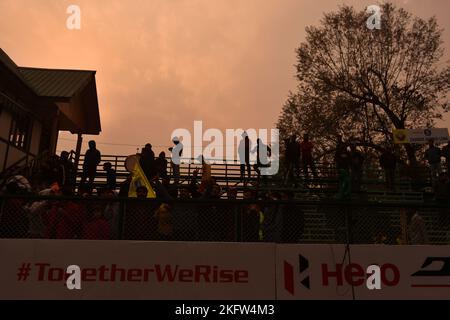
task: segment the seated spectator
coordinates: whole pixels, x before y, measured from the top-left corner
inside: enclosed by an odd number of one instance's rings
[[[9,178],[8,178],[5,184],[6,186],[4,191],[8,194],[27,194],[31,192],[32,188],[30,183],[27,178],[21,175],[15,175]]]
[[[450,184],[449,176],[445,173],[440,173],[439,177],[437,181],[434,186],[435,198],[436,201],[441,202],[448,202],[449,200],[450,193],[449,182]]]
[[[98,205],[93,208],[93,216],[91,220],[84,225],[82,233],[82,239],[93,240],[110,240],[110,226],[108,222],[105,218],[103,214],[103,208]]]
[[[395,172],[397,164],[397,160],[395,154],[389,150],[385,149],[383,152],[380,156],[379,162],[381,167],[384,171],[385,175],[385,181],[387,189],[393,191],[395,190]]]
[[[172,216],[171,214],[169,205],[163,204],[156,209],[154,217],[157,221],[156,240],[161,241],[168,241],[173,240],[173,236],[174,228],[172,220]]]
[[[25,200],[21,198],[7,198],[4,202],[0,202],[0,238],[25,238],[28,230],[28,222],[26,217],[24,208],[25,204]],[[8,195],[20,195],[26,193],[27,191],[26,185],[22,184],[27,180],[18,179],[23,176],[15,176],[13,179],[9,179],[4,192]]]
[[[259,241],[259,237],[260,215],[261,209],[258,204],[250,202],[244,205],[242,209],[242,214],[241,218],[242,224],[242,233],[241,240],[245,242],[255,242]],[[251,190],[245,190],[243,197],[245,201],[255,201],[255,193]]]
[[[44,238],[46,230],[45,220],[47,213],[52,207],[52,201],[46,200],[32,202],[32,203],[25,207],[26,213],[29,222],[28,237],[34,239]],[[61,192],[58,184],[54,184],[51,188],[45,189],[39,192],[38,196],[57,196],[61,194]]]
[[[197,214],[198,216],[197,204],[178,202],[173,205],[172,211],[174,235],[174,239],[182,241],[195,241],[198,233]],[[188,187],[181,187],[179,190],[179,194],[178,199],[182,201],[186,201],[191,199],[191,195],[190,191]]]
[[[52,201],[51,209],[48,211],[46,216],[47,226],[45,234],[45,238],[52,239],[74,239],[80,237],[82,223],[85,219],[85,212],[83,206],[71,200],[64,200],[60,201]],[[70,189],[66,188],[61,190],[61,195],[67,197],[73,196]]]
[[[114,201],[117,197],[115,192],[111,190],[106,190],[103,196],[105,199],[109,199],[112,201],[107,202],[104,211],[103,215],[108,222],[110,231],[111,239],[119,239],[121,230],[120,229],[120,201]]]
[[[260,221],[259,240],[269,242],[281,243],[282,219],[282,214],[280,204],[276,203],[277,201],[281,200],[281,195],[277,192],[271,192],[270,199],[273,203],[265,207],[263,213],[260,217]]]
[[[127,205],[124,217],[124,239],[129,240],[151,240],[155,238],[156,228],[156,222],[154,218],[154,212],[159,206],[155,201],[147,201],[148,190],[145,186],[141,186],[136,189],[138,201],[132,201]]]

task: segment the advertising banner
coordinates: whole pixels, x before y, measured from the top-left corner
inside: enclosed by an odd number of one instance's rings
[[[277,250],[277,298],[283,300],[332,299],[336,300],[345,299],[369,300],[374,299],[450,299],[450,246],[400,246],[370,245],[350,246],[348,251],[346,245],[278,245]],[[379,288],[374,288],[375,278],[379,278]],[[372,271],[377,268],[377,272]]]
[[[192,300],[199,299],[203,300],[216,299],[224,300],[246,299],[271,300],[275,298],[275,267],[274,260],[275,244],[161,242],[54,240],[0,240],[0,299],[159,299],[168,300],[181,299]],[[68,277],[66,270],[70,265],[78,265],[81,270],[81,290],[69,290],[66,284]]]

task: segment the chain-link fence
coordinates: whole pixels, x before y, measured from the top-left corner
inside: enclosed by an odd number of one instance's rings
[[[402,244],[450,244],[450,205],[444,204],[379,203],[375,202],[342,202],[326,200],[306,201],[270,201],[226,200],[204,201],[196,200],[163,202],[152,200],[101,198],[2,197],[0,201],[0,238],[86,239],[113,240],[198,241],[302,243],[309,243]]]

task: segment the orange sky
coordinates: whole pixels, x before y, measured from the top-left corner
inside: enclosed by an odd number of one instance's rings
[[[342,3],[353,4],[358,10],[377,2],[372,0],[337,1],[333,0],[144,0],[0,0],[0,45],[18,65],[24,66],[97,70],[97,83],[103,133],[96,139],[103,154],[130,154],[148,141],[157,146],[170,145],[170,133],[177,128],[192,128],[193,120],[203,120],[205,128],[273,128],[288,92],[295,89],[294,68],[296,47],[304,40],[305,26],[318,24],[323,12],[334,10]],[[415,14],[425,18],[436,15],[441,26],[445,28],[444,39],[447,48],[450,43],[450,0],[399,0],[394,2]],[[82,29],[77,31],[66,30],[66,8],[71,4],[80,5],[82,15]],[[75,136],[62,133],[59,149],[75,149]]]

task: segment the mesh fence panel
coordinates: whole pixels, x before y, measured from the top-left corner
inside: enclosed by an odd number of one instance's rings
[[[158,201],[119,199],[101,199],[15,198],[0,198],[0,238],[17,238],[125,240],[180,241],[258,242],[295,243],[312,243],[399,244],[418,243],[439,244],[450,244],[450,209],[448,205],[438,206],[433,205],[416,207],[384,204],[370,204],[352,205],[348,203],[331,203],[319,200],[315,203],[296,201],[287,202],[235,201],[176,201],[164,202]]]

